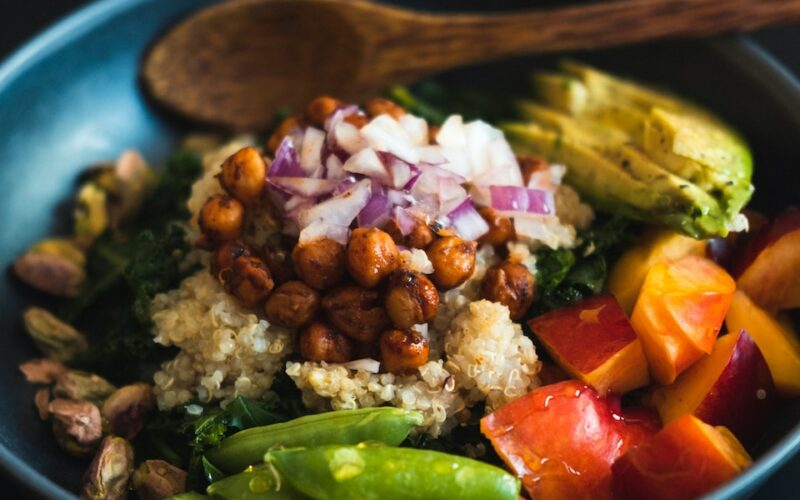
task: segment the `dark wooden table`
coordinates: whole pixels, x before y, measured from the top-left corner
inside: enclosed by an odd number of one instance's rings
[[[32,36],[74,9],[90,2],[89,0],[0,0],[0,57],[2,59]],[[752,36],[796,74],[800,76],[800,27],[783,27],[759,31]],[[771,500],[789,498],[800,498],[798,491],[800,484],[800,454],[765,484],[753,498],[757,500]],[[10,499],[24,498],[23,493],[0,474],[0,490],[4,493],[1,497]],[[478,6],[479,2],[468,0],[469,4]]]

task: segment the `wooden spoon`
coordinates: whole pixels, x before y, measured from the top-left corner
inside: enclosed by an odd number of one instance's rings
[[[296,110],[316,95],[326,94],[360,102],[388,85],[409,82],[450,68],[513,55],[603,47],[670,37],[695,37],[800,20],[800,0],[622,0],[536,11],[495,14],[434,14],[411,11],[359,0],[235,0],[207,8],[180,23],[155,44],[144,62],[143,81],[157,100],[190,118],[240,129],[263,129],[277,110],[288,108]]]

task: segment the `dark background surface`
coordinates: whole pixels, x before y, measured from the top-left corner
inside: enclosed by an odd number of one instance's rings
[[[35,34],[76,8],[91,2],[85,0],[0,0],[0,59],[4,58]],[[782,27],[759,31],[752,36],[773,54],[795,74],[800,76],[800,27]],[[797,456],[790,464],[768,481],[754,498],[761,500],[780,498],[798,498],[797,490],[800,485],[800,456]],[[23,492],[10,483],[0,471],[0,489],[3,499],[25,498]],[[484,7],[492,3],[487,0],[464,0],[463,5],[467,8]],[[425,0],[415,0],[407,3],[424,7]],[[535,3],[527,0],[518,2],[522,5]]]

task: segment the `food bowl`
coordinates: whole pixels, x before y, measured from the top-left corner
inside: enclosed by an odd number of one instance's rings
[[[78,11],[30,42],[0,66],[0,182],[8,190],[0,200],[0,213],[5,215],[0,243],[0,261],[7,264],[32,243],[64,228],[69,218],[66,208],[78,173],[88,165],[116,156],[125,147],[138,147],[154,165],[163,160],[188,128],[187,124],[157,111],[142,92],[137,77],[139,59],[156,36],[182,16],[213,1],[104,0]],[[664,43],[578,54],[579,58],[609,70],[662,85],[701,102],[734,124],[748,140],[754,153],[756,194],[751,205],[771,214],[797,201],[796,182],[790,182],[800,160],[800,84],[757,46],[743,37],[706,41]],[[32,402],[35,389],[25,382],[16,366],[36,354],[33,344],[22,331],[20,312],[27,304],[47,302],[45,297],[23,286],[7,272],[0,284],[2,335],[0,339],[0,371],[5,395],[0,402],[0,467],[34,493],[49,498],[73,498],[87,463],[67,457],[57,448],[48,425],[36,418]],[[755,465],[712,495],[721,498],[741,497],[752,491],[800,448],[800,404],[786,406],[755,450]],[[449,73],[448,78],[493,88],[500,86],[524,86],[529,69],[552,64],[553,56],[510,60]],[[418,7],[422,2],[404,2]]]

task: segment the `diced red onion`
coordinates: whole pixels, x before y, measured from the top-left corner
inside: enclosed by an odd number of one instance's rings
[[[502,212],[521,212],[548,215],[555,213],[554,198],[551,192],[538,189],[534,189],[517,186],[503,186],[491,185],[489,189],[491,197],[491,207]]]
[[[302,177],[269,177],[268,182],[282,191],[289,194],[302,196],[312,198],[316,198],[324,195],[329,194],[335,190],[340,181],[333,179],[317,179]]]
[[[365,148],[352,156],[344,163],[343,168],[345,171],[364,175],[373,179],[381,184],[386,185],[391,183],[391,179],[387,170],[377,153],[373,149]]]
[[[343,226],[349,226],[368,202],[371,196],[371,187],[372,183],[370,179],[362,179],[354,184],[347,190],[314,206],[302,211],[298,215],[298,226],[303,229],[315,220],[321,220],[325,223]]]
[[[309,126],[306,130],[300,150],[300,166],[305,171],[306,175],[310,176],[322,166],[322,151],[326,136],[324,131]]]
[[[419,221],[404,208],[396,206],[393,211],[393,218],[397,224],[403,236],[406,236],[412,232],[416,227]]]
[[[414,201],[413,197],[409,194],[403,191],[399,190],[391,189],[386,189],[386,195],[388,199],[392,206],[397,206],[406,207],[413,203]]]
[[[360,136],[365,139],[370,148],[391,153],[405,161],[412,163],[419,162],[418,158],[417,147],[412,141],[407,132],[402,128],[398,122],[388,115],[384,114],[376,117],[366,125],[360,129]]]
[[[429,145],[418,148],[419,163],[437,166],[441,165],[447,162],[447,159],[444,154],[441,146],[437,145]]]
[[[391,213],[391,205],[386,195],[380,192],[373,194],[366,205],[357,216],[357,225],[360,227],[381,227],[390,219]]]
[[[401,117],[398,121],[400,125],[405,131],[413,144],[419,147],[429,145],[428,134],[428,125],[426,120],[407,113]]]
[[[286,136],[281,142],[276,152],[275,157],[271,164],[267,176],[271,177],[275,176],[280,177],[304,177],[306,174],[300,165],[299,156],[290,136]]]
[[[359,370],[374,374],[379,373],[380,369],[380,362],[374,359],[370,358],[360,359],[351,361],[343,364],[344,367],[350,370],[360,371]]]
[[[489,231],[489,226],[474,207],[471,199],[467,198],[458,207],[448,214],[452,229],[464,240],[476,240]]]
[[[350,231],[348,226],[326,223],[321,220],[316,220],[304,228],[299,235],[299,243],[303,245],[319,239],[331,239],[345,246],[349,238]]]
[[[346,177],[347,175],[343,168],[343,161],[337,156],[332,154],[328,156],[328,157],[325,163],[326,167],[326,178],[331,179],[335,179],[340,180]]]

